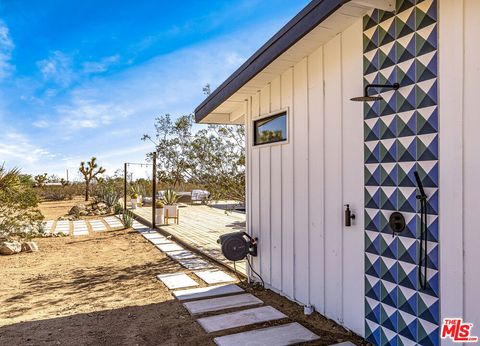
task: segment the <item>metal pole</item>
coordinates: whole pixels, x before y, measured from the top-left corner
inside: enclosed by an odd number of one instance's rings
[[[127,207],[127,163],[124,163],[124,211],[126,211]]]
[[[156,152],[153,152],[152,157],[153,164],[152,175],[152,227],[154,230],[156,226],[155,222],[156,216]]]

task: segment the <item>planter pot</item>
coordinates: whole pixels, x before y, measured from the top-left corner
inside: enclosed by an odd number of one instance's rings
[[[155,222],[157,225],[161,225],[164,224],[164,208],[156,208],[155,217]]]
[[[131,199],[131,205],[132,209],[136,209],[137,207],[137,199]]]
[[[165,217],[177,217],[178,215],[178,205],[176,204],[174,205],[165,205],[164,210],[165,208]]]

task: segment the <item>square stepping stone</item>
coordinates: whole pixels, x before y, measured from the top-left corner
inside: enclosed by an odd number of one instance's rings
[[[98,232],[106,231],[107,229],[105,224],[100,220],[91,220],[90,222],[89,220],[90,226],[91,226],[93,231]]]
[[[166,254],[171,258],[175,260],[185,259],[189,259],[197,257],[196,256],[196,255],[190,251],[186,250],[181,250],[183,251],[173,251]]]
[[[197,320],[204,330],[209,333],[244,326],[286,318],[287,316],[271,306],[265,306],[256,308],[245,310],[224,314],[202,318]]]
[[[183,304],[185,308],[189,311],[191,315],[197,315],[205,313],[228,309],[232,308],[248,306],[257,305],[263,304],[263,301],[254,296],[250,294],[242,294],[238,295],[223,297],[213,298],[189,302]]]
[[[169,274],[157,275],[157,278],[161,281],[171,290],[179,288],[183,288],[187,287],[198,286],[199,284],[189,277],[187,274],[183,273],[178,273],[174,274]]]
[[[69,221],[64,220],[62,221],[58,221],[54,232],[56,234],[60,233],[69,235],[70,228]]]
[[[48,234],[51,233],[53,227],[54,221],[52,220],[50,220],[42,223],[44,231],[44,232]]]
[[[84,220],[80,220],[78,221],[74,221],[73,224],[73,235],[76,236],[80,236],[87,235],[89,234],[87,225],[85,221]]]
[[[273,345],[280,346],[296,344],[304,342],[307,342],[320,339],[319,337],[298,323],[294,322],[289,324],[261,329],[245,332],[230,335],[214,338],[215,343],[220,346],[233,346],[252,345],[252,341],[253,339],[256,346],[265,345]]]
[[[215,284],[219,283],[232,282],[237,280],[224,272],[219,270],[206,270],[208,271],[204,271],[194,272],[195,274],[208,284]]]
[[[168,244],[172,244],[174,243],[170,240],[164,237],[162,238],[158,238],[148,239],[152,244],[157,245]]]
[[[116,217],[111,216],[109,217],[105,217],[104,220],[108,225],[111,229],[117,229],[122,228],[124,227],[121,221]]]
[[[213,266],[208,262],[202,259],[198,258],[191,258],[189,259],[178,259],[177,261],[184,267],[190,270],[198,270],[210,268]]]
[[[184,248],[175,243],[172,242],[167,244],[160,244],[155,246],[160,249],[163,252],[167,252],[184,250]]]
[[[184,290],[177,291],[173,293],[176,298],[181,301],[189,300],[193,299],[208,298],[223,295],[241,293],[245,291],[238,286],[233,284],[229,284],[227,285],[222,285],[206,287],[196,288]]]

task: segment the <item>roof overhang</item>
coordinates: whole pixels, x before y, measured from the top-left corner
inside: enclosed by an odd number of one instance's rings
[[[393,12],[395,8],[394,0],[313,0],[282,28],[201,103],[195,110],[195,119],[197,123],[243,124],[246,111],[244,101],[264,87],[279,75],[335,36],[350,26],[373,8],[377,8]]]

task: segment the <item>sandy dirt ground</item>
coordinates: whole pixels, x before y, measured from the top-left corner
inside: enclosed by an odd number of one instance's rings
[[[75,196],[72,200],[54,201],[47,201],[39,203],[39,208],[41,212],[44,216],[46,220],[55,220],[60,217],[67,215],[71,208],[77,204],[83,204],[87,205],[89,202],[86,203],[84,196]]]
[[[23,253],[13,256],[0,256],[0,345],[213,345],[213,337],[246,330],[242,328],[207,335],[183,307],[154,276],[158,274],[186,271],[195,279],[192,273],[187,271],[164,255],[132,229],[92,235],[88,237],[45,238],[36,240],[40,248],[38,253]],[[254,326],[258,328],[293,321],[298,321],[321,336],[321,340],[311,345],[324,345],[349,340],[359,345],[364,344],[363,340],[317,314],[306,318],[301,307],[269,291],[259,291],[246,288],[261,299],[288,315],[290,319]]]

